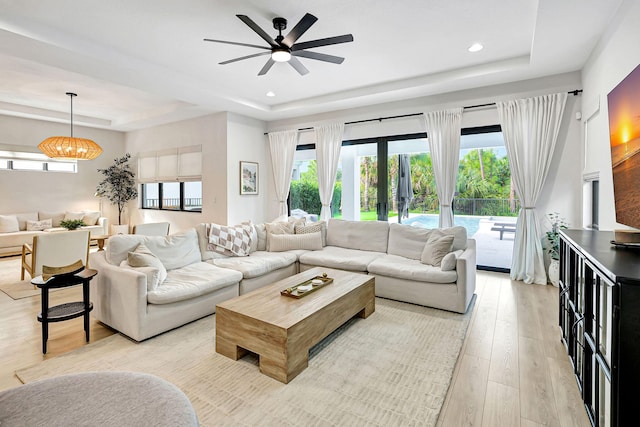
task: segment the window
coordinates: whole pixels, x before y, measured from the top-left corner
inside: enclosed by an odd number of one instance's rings
[[[141,208],[179,211],[202,212],[201,146],[190,146],[138,154],[138,175],[141,186]]]
[[[198,182],[173,182],[151,183],[141,184],[141,191],[142,199],[141,206],[144,209],[152,209],[182,211],[198,212],[202,212],[202,184],[199,180]]]
[[[77,161],[51,159],[42,153],[36,152],[25,152],[23,146],[16,146],[8,145],[6,146],[0,146],[0,169],[6,170],[27,171],[62,172],[77,173]]]

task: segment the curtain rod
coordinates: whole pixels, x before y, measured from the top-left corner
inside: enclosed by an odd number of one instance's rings
[[[368,119],[346,122],[343,124],[347,125],[358,124],[362,123],[379,121],[380,122],[384,120],[412,117],[424,115],[424,113],[413,113],[401,115],[390,116]],[[463,109],[470,109],[493,106],[497,104],[494,102],[492,103],[481,104],[469,106],[464,106]],[[568,91],[567,93],[576,96],[584,91],[581,89],[577,89],[572,91]],[[296,129],[300,132],[313,130],[313,127],[307,127]],[[264,135],[268,135],[269,133],[265,131]]]

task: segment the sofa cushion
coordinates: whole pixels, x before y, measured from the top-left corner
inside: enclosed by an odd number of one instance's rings
[[[297,257],[294,253],[284,252],[276,252],[258,251],[247,257],[238,258],[230,257],[213,259],[209,262],[219,267],[231,269],[242,273],[243,278],[248,279],[261,276],[271,272],[291,265],[296,262]]]
[[[383,252],[387,252],[387,248],[389,231],[389,223],[385,221],[350,221],[346,220],[330,219],[327,228],[327,245],[331,246],[368,251]]]
[[[323,248],[322,241],[321,232],[319,231],[314,233],[304,234],[297,234],[270,235],[270,252],[279,252],[291,250],[297,250],[301,249],[308,250],[319,250]]]
[[[180,268],[168,271],[168,275],[166,280],[154,290],[147,293],[147,301],[151,304],[167,304],[190,299],[213,292],[228,286],[237,286],[242,277],[240,272],[228,269],[221,268],[211,264],[203,262],[197,262]]]
[[[304,254],[300,255],[299,259],[302,264],[352,271],[366,272],[369,264],[377,258],[384,254],[377,252],[367,251],[331,246],[326,246],[321,250],[308,252]]]
[[[201,254],[198,245],[198,237],[195,229],[191,229],[184,232],[166,236],[121,235],[115,235],[110,237],[106,255],[108,262],[114,265],[118,265],[128,256],[128,252],[135,250],[136,246],[143,242],[151,252],[160,259],[167,270],[171,270],[183,267],[190,264],[201,261]]]
[[[417,260],[421,259],[422,252],[428,239],[431,230],[424,228],[392,223],[389,228],[389,236],[387,253]]]
[[[60,222],[65,219],[65,213],[63,212],[38,212],[38,219],[41,220],[48,219],[52,219],[52,226],[55,227],[60,227]]]
[[[395,255],[384,255],[377,258],[369,264],[368,270],[371,274],[397,278],[421,282],[448,284],[456,282],[457,278],[457,273],[455,270],[451,271],[442,271],[441,268],[423,264],[417,260],[409,259]]]
[[[153,254],[143,243],[140,243],[133,252],[128,252],[127,263],[133,267],[151,267],[158,270],[158,276],[156,285],[163,283],[167,276],[167,271],[160,259]]]
[[[467,231],[465,227],[459,226],[454,226],[454,227],[439,229],[435,229],[445,234],[454,235],[453,247],[452,249],[453,251],[466,249],[467,245]]]
[[[52,220],[50,219],[40,221],[36,220],[27,220],[26,223],[26,231],[44,231],[44,230],[52,228]]]
[[[452,251],[454,236],[450,234],[445,234],[438,230],[432,230],[422,252],[421,261],[424,264],[428,264],[434,266],[440,266],[442,260],[448,253]]]
[[[36,212],[30,212],[28,213],[20,213],[16,214],[16,216],[18,220],[19,226],[19,230],[22,231],[26,231],[27,229],[26,224],[27,226],[27,221],[37,221],[38,219],[38,213]]]
[[[257,245],[256,250],[259,251],[266,251],[267,236],[266,225],[264,224],[259,224],[255,225],[255,227],[256,232],[257,236]]]
[[[0,233],[7,233],[16,232],[20,231],[19,224],[17,216],[13,215],[0,215]]]

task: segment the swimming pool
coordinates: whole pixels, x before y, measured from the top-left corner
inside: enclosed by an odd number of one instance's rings
[[[403,224],[405,224],[429,229],[438,228],[439,224],[439,215],[431,215],[425,214],[401,220]],[[458,226],[464,226],[467,230],[467,234],[470,238],[479,230],[479,223],[482,217],[476,216],[454,216],[454,224]]]

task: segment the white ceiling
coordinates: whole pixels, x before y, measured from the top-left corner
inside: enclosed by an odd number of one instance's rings
[[[435,94],[562,73],[581,69],[623,0],[407,0],[397,1],[363,0],[281,1],[247,0],[226,1],[222,0],[0,0],[0,114],[68,122],[69,100],[65,92],[74,92],[74,123],[124,132],[225,110],[268,121]],[[256,76],[268,57],[260,57],[220,66],[221,61],[260,52],[253,48],[204,42],[203,37],[260,45],[267,44],[234,15],[246,14],[271,35],[277,36],[270,19],[279,15],[288,19],[290,30],[307,11],[319,19],[298,41],[305,41],[351,33],[355,42],[314,49],[319,52],[346,57],[344,64],[336,65],[303,58],[299,59],[311,72],[302,77],[286,63],[276,63],[266,76]],[[485,49],[473,54],[466,50],[474,42],[484,43]],[[265,95],[269,90],[277,95],[271,98]]]

